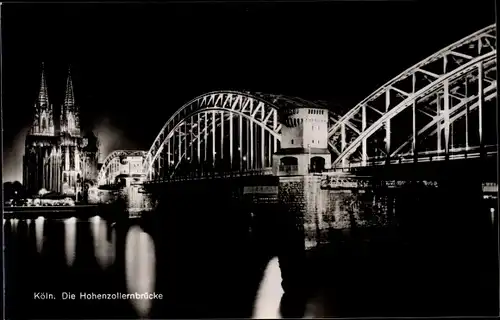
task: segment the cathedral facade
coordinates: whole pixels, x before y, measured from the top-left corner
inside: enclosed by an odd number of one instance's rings
[[[84,188],[85,184],[97,180],[98,142],[94,134],[83,135],[80,126],[80,113],[79,106],[75,103],[73,84],[70,72],[68,71],[64,100],[60,108],[59,116],[57,120],[53,104],[50,104],[44,68],[42,64],[41,80],[39,94],[34,106],[34,113],[33,122],[25,142],[25,152],[23,160],[23,182],[29,194],[36,194],[41,189],[67,195],[79,196]]]

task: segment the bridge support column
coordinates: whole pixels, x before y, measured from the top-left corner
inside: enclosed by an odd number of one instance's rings
[[[280,176],[279,181],[278,198],[281,205],[284,209],[285,218],[292,222],[285,225],[293,225],[295,230],[291,231],[297,238],[302,237],[303,241],[303,248],[307,250],[313,248],[322,243],[328,243],[329,233],[335,229],[349,230],[358,226],[363,226],[373,224],[382,224],[386,223],[388,215],[387,209],[390,207],[388,199],[381,199],[368,189],[369,185],[365,177],[361,178],[345,173],[337,173],[333,175],[315,175],[288,177]]]

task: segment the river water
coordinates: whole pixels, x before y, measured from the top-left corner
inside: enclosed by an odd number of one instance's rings
[[[458,217],[472,206],[444,204],[440,206],[412,207],[399,206],[400,210],[419,211],[419,219],[406,216],[413,228],[405,229],[403,224],[391,227],[338,230],[332,233],[330,243],[305,252],[296,252],[293,245],[289,250],[277,250],[277,243],[288,245],[287,237],[281,234],[281,242],[274,233],[272,210],[264,218],[238,213],[233,205],[208,198],[196,201],[185,199],[176,207],[168,206],[169,214],[147,213],[141,219],[106,221],[99,213],[91,217],[55,219],[48,214],[36,219],[4,219],[6,283],[6,315],[8,319],[35,318],[200,318],[306,316],[311,317],[378,316],[473,316],[498,314],[498,261],[495,230],[497,221],[449,223],[449,227],[425,219],[444,208]],[[476,208],[479,214],[489,218],[490,208],[486,205]],[[83,294],[110,294],[102,299],[89,299]],[[137,299],[121,295],[147,293],[155,294]]]

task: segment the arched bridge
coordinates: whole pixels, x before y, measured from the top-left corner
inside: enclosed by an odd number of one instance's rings
[[[409,68],[382,86],[343,115],[330,111],[321,103],[280,95],[230,91],[210,92],[196,97],[179,108],[167,121],[144,156],[142,171],[149,180],[168,179],[182,175],[208,176],[216,172],[227,174],[272,174],[273,167],[287,164],[273,162],[279,152],[303,153],[309,157],[322,160],[326,169],[330,167],[365,166],[398,162],[439,160],[496,155],[496,98],[497,94],[496,25],[490,25],[444,48]],[[113,176],[110,158],[99,174],[103,182]]]
[[[103,162],[98,174],[98,186],[108,185],[112,185],[117,182],[117,178],[121,176],[126,177],[134,177],[139,178],[144,176],[144,173],[142,169],[142,165],[146,152],[137,150],[117,150],[110,153]]]
[[[437,52],[406,70],[385,84],[358,104],[332,125],[329,131],[330,142],[337,155],[333,166],[354,161],[366,166],[370,156],[377,157],[376,150],[382,150],[384,158],[395,159],[402,157],[417,157],[422,154],[433,154],[439,156],[470,152],[492,144],[491,150],[496,151],[496,124],[492,120],[495,115],[497,88],[496,72],[497,68],[496,53],[496,25],[491,25],[464,38]]]

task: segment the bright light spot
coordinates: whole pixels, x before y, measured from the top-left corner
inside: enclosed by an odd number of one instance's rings
[[[146,234],[139,226],[132,226],[128,232],[126,239],[126,250],[125,254],[126,266],[126,280],[128,293],[135,293],[154,292],[155,288],[156,272],[155,264],[156,260],[154,243],[150,235]],[[134,308],[140,317],[147,317],[150,311],[152,300],[144,299],[135,299],[131,301]]]
[[[282,278],[277,256],[270,260],[265,270],[264,276],[260,284],[259,290],[258,290],[254,307],[253,318],[281,318],[280,309],[280,305],[283,294],[283,290],[281,286]]]
[[[91,230],[93,238],[94,251],[96,259],[101,268],[105,269],[111,265],[114,261],[115,257],[115,253],[116,237],[114,231],[112,234],[111,244],[107,239],[107,226],[106,221],[102,220],[99,216],[94,216],[96,217],[91,218]]]
[[[18,194],[18,192],[16,191],[13,193]]]
[[[41,253],[43,248],[44,234],[44,225],[45,221],[44,217],[40,216],[35,221],[35,235],[36,239],[37,251],[39,253]]]
[[[187,159],[189,162],[191,158],[189,157],[187,157]]]
[[[75,258],[76,244],[76,223],[77,221],[75,217],[66,219],[64,222],[65,240],[65,252],[66,262],[68,266],[72,266]]]
[[[242,161],[244,161],[248,160],[247,159],[246,155],[245,157],[244,155],[242,159],[244,160]]]

